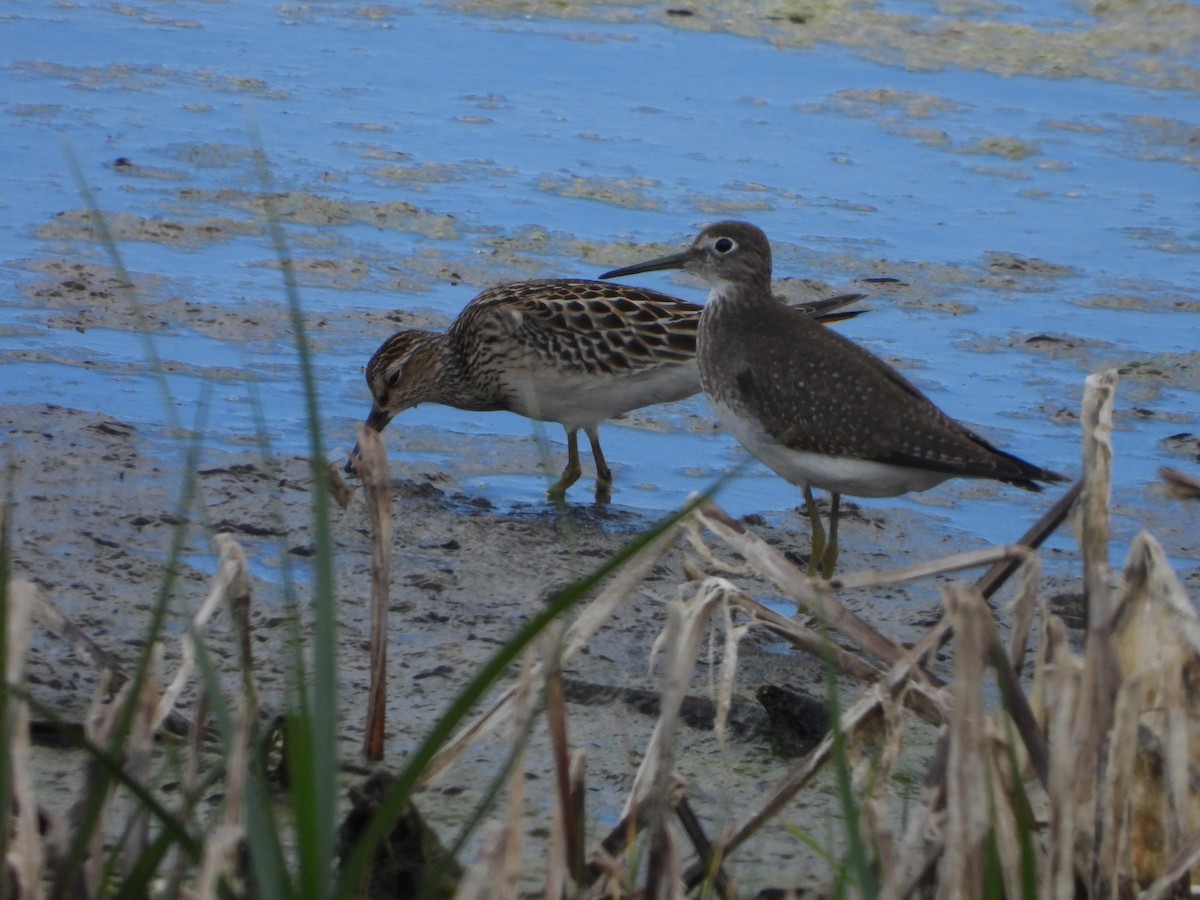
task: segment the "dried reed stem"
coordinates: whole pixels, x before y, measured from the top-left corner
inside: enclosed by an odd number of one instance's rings
[[[545,697],[547,722],[555,771],[556,799],[554,810],[555,826],[552,837],[559,853],[551,853],[551,869],[568,874],[575,883],[582,883],[586,858],[585,854],[583,762],[583,753],[572,753],[569,742],[566,703],[561,672],[556,660],[558,642],[555,635],[547,634],[543,643],[543,658],[551,661],[546,668],[546,682]]]
[[[104,669],[98,680],[91,708],[84,724],[84,737],[97,747],[111,748],[125,703],[131,701],[132,682],[127,681],[109,702],[104,699],[109,696],[111,673]],[[88,838],[82,874],[83,889],[89,892],[87,896],[97,896],[100,890],[105,861],[103,850],[104,836],[103,822],[107,808],[107,795]],[[100,793],[102,784],[106,793],[112,785],[103,776],[100,761],[91,758],[86,762],[81,797],[72,808],[69,818],[77,821],[80,813],[88,808],[91,798]],[[63,872],[68,890],[79,890],[77,879],[81,873]]]
[[[386,719],[387,679],[387,619],[392,547],[393,525],[389,477],[386,450],[380,433],[360,422],[357,433],[360,456],[354,459],[363,483],[372,527],[371,574],[371,622],[369,639],[370,681],[363,749],[367,761],[376,762],[383,759]]]
[[[153,790],[150,778],[155,733],[161,720],[161,698],[158,685],[162,667],[163,648],[161,642],[155,642],[146,674],[133,701],[136,705],[126,743],[124,769],[129,778],[149,791]],[[131,872],[147,850],[149,841],[149,809],[139,802],[135,804],[128,826],[128,833],[123,850],[123,863],[126,872]]]
[[[989,826],[989,790],[986,782],[989,768],[984,741],[983,675],[989,640],[990,613],[982,596],[960,583],[953,583],[945,589],[945,604],[955,632],[954,698],[947,735],[949,739],[946,781],[946,833],[953,837],[947,841],[939,872],[937,898],[982,897],[984,845]]]
[[[236,600],[247,603],[250,595],[250,582],[246,557],[241,545],[229,535],[217,534],[213,539],[220,561],[207,597],[193,617],[188,629],[181,639],[181,662],[171,683],[159,698],[153,725],[156,731],[171,716],[183,690],[193,675],[196,659],[196,648],[207,625],[218,610]]]
[[[712,618],[726,601],[722,579],[708,579],[700,585],[689,602],[675,601],[668,604],[666,627],[656,642],[652,658],[661,647],[667,650],[662,683],[660,713],[637,774],[625,810],[627,815],[633,806],[645,807],[649,813],[650,849],[646,878],[647,896],[672,896],[678,893],[680,870],[677,848],[669,829],[674,773],[675,746],[680,708]]]
[[[49,600],[39,593],[33,619],[53,635],[69,644],[74,652],[83,660],[89,660],[102,676],[108,676],[101,679],[111,691],[117,691],[129,681],[129,675],[116,657],[106,651],[97,644],[81,629],[55,607]],[[173,710],[168,713],[165,723],[167,730],[177,735],[185,735],[191,732],[192,722],[185,716]]]
[[[1115,370],[1089,375],[1086,380],[1082,414],[1084,479],[1080,527],[1087,631],[1079,711],[1071,741],[1077,752],[1074,798],[1086,807],[1084,815],[1092,823],[1094,844],[1091,851],[1093,866],[1087,878],[1093,888],[1099,888],[1101,859],[1096,852],[1105,842],[1104,830],[1107,826],[1095,791],[1107,780],[1108,743],[1119,679],[1115,649],[1112,639],[1112,603],[1108,586],[1109,570],[1109,506],[1111,494],[1112,412],[1117,374]]]
[[[30,707],[16,692],[8,690],[8,721],[3,724],[9,741],[8,754],[9,773],[15,816],[11,821],[5,809],[4,827],[13,829],[7,842],[8,857],[0,861],[0,865],[11,866],[19,887],[12,895],[27,900],[37,900],[44,895],[43,877],[45,857],[39,828],[37,802],[31,765],[32,749],[29,735]],[[31,643],[33,614],[39,603],[37,587],[29,581],[13,580],[7,584],[5,679],[9,688],[25,684],[25,671]]]
[[[771,581],[802,610],[818,617],[824,624],[848,638],[871,656],[887,664],[892,664],[906,657],[906,649],[887,638],[833,597],[830,591],[819,587],[803,572],[756,535],[748,531],[712,503],[704,503],[694,513],[706,527],[742,556],[759,572]]]

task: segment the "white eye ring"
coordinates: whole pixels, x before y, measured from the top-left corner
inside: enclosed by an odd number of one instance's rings
[[[737,245],[735,241],[727,237],[719,237],[713,244],[713,248],[718,254],[726,255],[736,249]]]

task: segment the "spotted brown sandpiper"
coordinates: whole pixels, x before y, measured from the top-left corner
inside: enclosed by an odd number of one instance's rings
[[[722,221],[706,227],[686,251],[604,273],[605,279],[664,269],[683,269],[706,280],[712,289],[699,321],[698,361],[701,384],[721,422],[747,450],[788,481],[802,486],[814,534],[808,572],[830,578],[836,563],[839,495],[887,497],[928,489],[952,477],[996,479],[1033,491],[1042,490],[1038,482],[1064,482],[1065,477],[1004,452],[945,414],[892,367],[853,342],[774,301],[770,289],[772,266],[770,244],[762,230],[746,222]],[[827,538],[811,493],[814,486],[831,493],[830,527]]]
[[[560,478],[548,489],[551,497],[560,497],[581,475],[577,436],[581,428],[588,437],[597,469],[596,497],[604,501],[609,495],[613,478],[600,446],[598,427],[603,420],[644,406],[686,398],[702,390],[696,363],[696,335],[702,307],[652,290],[589,280],[538,280],[511,283],[488,289],[474,297],[444,333],[404,330],[386,339],[367,363],[366,380],[374,403],[365,423],[379,432],[401,411],[426,402],[479,411],[508,410],[537,420],[561,423],[567,432],[568,462]],[[798,314],[829,323],[859,314],[841,309],[864,295],[848,294],[802,305]]]

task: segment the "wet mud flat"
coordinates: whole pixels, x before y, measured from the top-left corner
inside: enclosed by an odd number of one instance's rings
[[[163,650],[167,675],[179,660],[179,633],[206,593],[216,561],[208,535],[228,533],[246,549],[254,575],[251,610],[254,668],[265,710],[278,711],[286,701],[289,623],[280,600],[283,565],[292,565],[302,610],[309,587],[304,575],[313,550],[311,476],[307,461],[295,456],[265,462],[260,453],[205,453],[197,469],[196,502],[181,506],[182,474],[141,430],[110,417],[47,405],[17,404],[0,409],[15,492],[10,517],[14,575],[35,582],[46,598],[104,649],[129,665],[144,644],[148,618],[164,579],[164,561],[181,527],[187,535]],[[634,510],[579,501],[563,511],[541,501],[505,510],[455,489],[437,472],[393,457],[391,466],[395,531],[390,593],[389,680],[386,765],[398,767],[483,662],[558,589],[592,570],[653,525],[653,518]],[[650,666],[651,653],[666,624],[666,602],[679,597],[692,566],[705,565],[683,541],[660,561],[607,625],[566,667],[571,741],[587,754],[590,813],[612,826],[658,712],[662,665]],[[807,748],[803,737],[783,740],[764,707],[781,688],[825,702],[825,663],[767,636],[751,636],[740,647],[727,742],[712,731],[713,682],[724,651],[719,640],[704,654],[687,692],[678,771],[692,783],[691,800],[713,834],[736,819],[745,805]],[[360,492],[333,516],[339,628],[340,754],[348,783],[361,768],[362,731],[368,681],[370,531]],[[918,515],[853,510],[843,520],[843,571],[899,566],[961,549],[947,534],[930,532]],[[96,670],[63,642],[43,632],[36,639],[29,670],[34,697],[73,722],[83,721],[96,689]],[[474,745],[467,756],[416,798],[435,826],[452,834],[480,798],[509,745],[503,734]],[[914,641],[941,615],[940,579],[848,594],[840,598],[876,627],[902,641]],[[38,748],[39,790],[48,809],[64,813],[78,785],[82,754],[45,745]],[[532,807],[525,823],[533,837],[545,828],[553,774],[548,745],[539,734],[524,756]],[[780,524],[753,515],[742,523],[798,564],[807,550],[807,522],[798,511]],[[809,850],[779,830],[740,851],[770,872],[778,865],[805,872]],[[238,656],[229,616],[221,613],[210,628],[209,641],[224,677],[236,682]],[[1079,594],[1074,559],[1047,559],[1043,590],[1069,600]],[[745,593],[791,612],[776,590],[751,574],[723,573]],[[799,808],[794,815],[824,821],[830,811]],[[847,698],[857,689],[848,681],[839,688]],[[817,794],[833,806],[830,791]]]

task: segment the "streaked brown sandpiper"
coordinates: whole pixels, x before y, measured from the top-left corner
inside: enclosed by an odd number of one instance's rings
[[[381,432],[398,413],[421,403],[438,403],[466,410],[509,410],[533,419],[561,424],[567,433],[568,461],[560,478],[548,489],[551,497],[560,497],[581,475],[577,433],[581,428],[589,438],[596,468],[596,497],[607,500],[613,478],[600,446],[598,426],[607,419],[644,406],[683,399],[702,390],[696,362],[696,338],[702,307],[660,292],[600,281],[578,280],[537,280],[509,283],[486,290],[474,297],[444,333],[406,329],[386,339],[367,363],[366,378],[373,402],[366,424]],[[861,298],[862,294],[848,294],[800,305],[797,313],[825,323],[858,315],[842,308]]]
[[[1042,490],[1038,482],[1064,482],[1065,477],[1006,453],[942,412],[917,388],[885,362],[848,339],[775,301],[771,292],[772,261],[769,240],[759,228],[741,221],[722,221],[706,227],[686,251],[604,273],[605,279],[664,269],[683,269],[704,279],[712,288],[699,323],[697,356],[701,384],[719,420],[748,451],[785,479],[802,487],[814,535],[809,571],[830,578],[837,560],[837,526],[840,495],[891,497],[932,487],[952,477],[994,479],[1034,491]],[[830,527],[827,537],[811,493],[814,486],[831,493]]]

